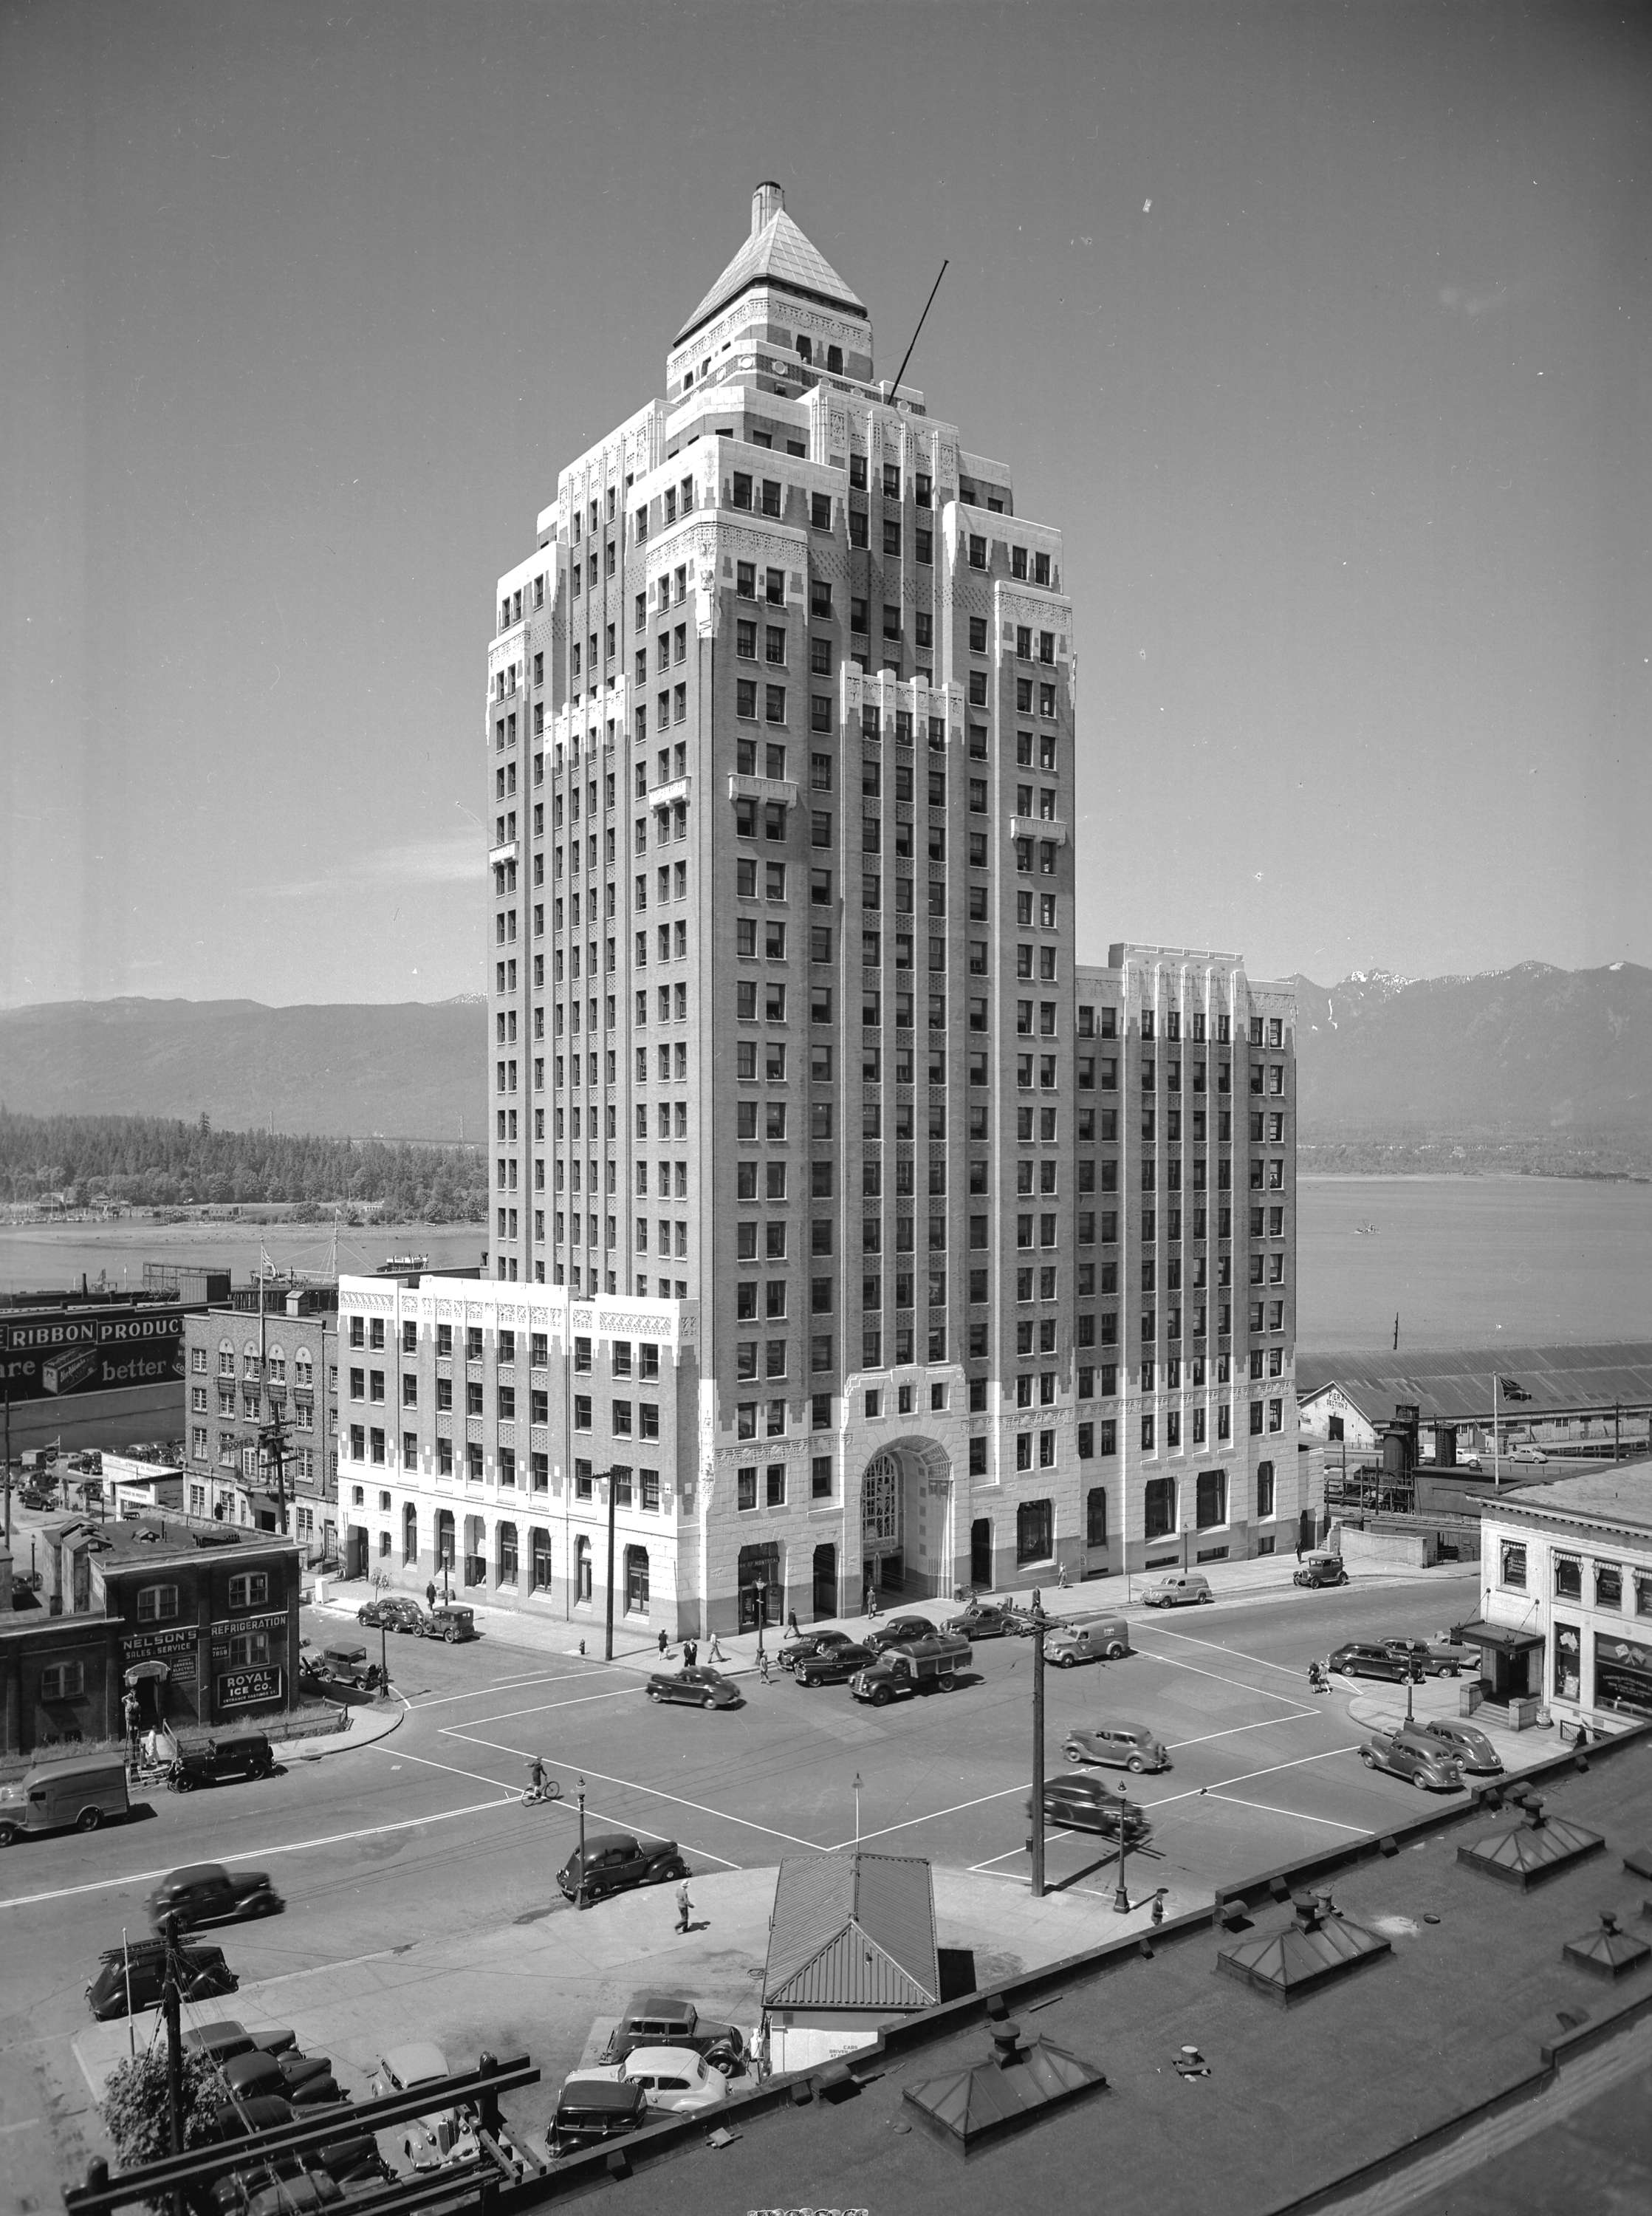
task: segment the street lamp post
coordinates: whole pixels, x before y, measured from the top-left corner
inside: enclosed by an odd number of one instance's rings
[[[1045,1618],[1041,1604],[1033,1619],[1033,1730],[1031,1818],[1031,1893],[1034,1899],[1042,1899],[1045,1890],[1044,1733],[1045,1727],[1044,1647]]]
[[[857,1770],[852,1782],[852,1788],[855,1798],[855,1835],[857,1845],[861,1842],[861,1795],[863,1789],[863,1781]]]
[[[586,1787],[585,1778],[580,1774],[577,1786],[579,1832],[579,1874],[576,1885],[575,1907],[581,1910],[586,1906],[585,1892],[585,1817]]]
[[[1119,1844],[1117,1876],[1113,1905],[1115,1912],[1127,1914],[1131,1907],[1125,1881],[1125,1866],[1127,1846],[1127,1819],[1129,1812],[1127,1788],[1121,1785],[1120,1789],[1119,1828]]]

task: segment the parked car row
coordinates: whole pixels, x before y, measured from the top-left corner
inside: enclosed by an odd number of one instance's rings
[[[415,1597],[401,1595],[382,1595],[362,1605],[357,1611],[358,1623],[428,1639],[439,1639],[450,1645],[479,1638],[472,1608],[443,1602],[427,1610]]]

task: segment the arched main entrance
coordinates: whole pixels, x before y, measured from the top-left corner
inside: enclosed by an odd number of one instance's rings
[[[905,1438],[880,1451],[867,1462],[861,1484],[862,1583],[882,1594],[930,1595],[950,1591],[952,1581],[952,1484],[948,1453],[935,1441],[919,1437]]]

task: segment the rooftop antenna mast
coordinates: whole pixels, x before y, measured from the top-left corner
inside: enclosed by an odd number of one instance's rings
[[[901,364],[900,372],[889,390],[888,402],[893,403],[933,302],[949,262],[949,258],[944,258],[942,266]]]

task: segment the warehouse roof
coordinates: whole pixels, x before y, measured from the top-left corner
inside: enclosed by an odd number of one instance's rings
[[[940,1995],[930,1868],[926,1859],[856,1851],[787,1857],[780,1864],[764,1982],[765,2007],[906,2010],[933,2006]]]
[[[1499,1416],[1528,1418],[1589,1409],[1652,1405],[1652,1345],[1643,1342],[1612,1342],[1557,1347],[1509,1345],[1423,1349],[1399,1353],[1299,1351],[1295,1366],[1299,1400],[1304,1402],[1331,1384],[1340,1386],[1362,1413],[1378,1421],[1391,1417],[1397,1402],[1418,1405],[1424,1421],[1489,1422],[1493,1416],[1493,1377],[1513,1381],[1529,1398],[1513,1401],[1500,1385],[1496,1400]]]

